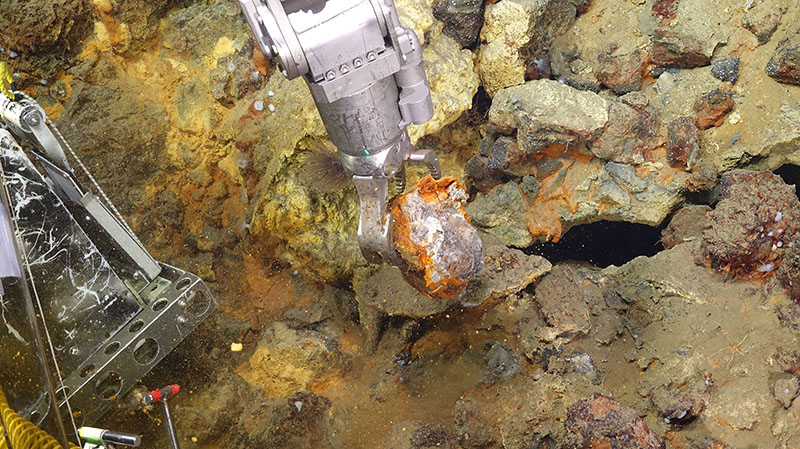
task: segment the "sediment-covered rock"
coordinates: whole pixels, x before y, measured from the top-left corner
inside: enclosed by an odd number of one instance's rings
[[[664,440],[650,430],[634,410],[607,396],[597,393],[570,406],[567,415],[565,426],[568,432],[560,447],[564,449],[582,447],[607,447],[617,449],[662,449],[666,447]]]
[[[781,0],[767,0],[750,4],[742,17],[742,23],[744,27],[754,34],[760,44],[767,44],[782,21],[782,17],[786,12],[788,8]]]
[[[428,423],[421,421],[399,421],[394,423],[386,443],[386,448],[407,449],[459,449],[456,441],[442,426]]]
[[[527,214],[528,204],[525,196],[516,182],[511,181],[498,186],[486,193],[479,193],[473,201],[468,204],[466,210],[467,214],[475,225],[498,238],[505,244],[517,247],[527,247],[532,243],[533,239],[527,227]]]
[[[637,48],[631,52],[626,54],[621,54],[601,55],[598,61],[600,65],[596,75],[597,80],[604,86],[610,89],[620,96],[640,89],[645,70],[648,55],[644,51]]]
[[[658,119],[655,110],[643,94],[637,92],[625,95],[618,100],[608,100],[608,121],[605,128],[596,140],[589,143],[589,150],[597,157],[606,160],[627,164],[640,164],[644,162],[646,152],[662,145],[663,139]]]
[[[587,334],[591,327],[590,317],[591,313],[589,307],[584,298],[584,293],[579,283],[579,279],[573,269],[567,265],[557,265],[545,276],[541,280],[536,286],[535,299],[539,307],[540,312],[548,324],[557,330],[558,335],[569,338]]]
[[[489,112],[489,122],[496,131],[507,134],[516,130],[519,145],[529,153],[535,152],[553,144],[566,144],[593,141],[601,133],[609,119],[608,104],[606,100],[596,94],[579,90],[552,80],[534,80],[519,86],[511,87],[501,90],[495,97]]]
[[[661,237],[662,244],[667,250],[684,242],[701,239],[705,224],[706,214],[712,210],[709,206],[703,205],[686,205],[677,210],[671,218],[669,223],[662,232]]]

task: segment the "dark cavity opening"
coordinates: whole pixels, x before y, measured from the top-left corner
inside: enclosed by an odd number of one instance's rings
[[[800,166],[791,164],[787,164],[780,167],[773,172],[780,176],[786,183],[790,185],[794,185],[796,194],[800,198]]]
[[[663,226],[657,227],[625,222],[600,221],[595,223],[581,225],[573,227],[557,242],[547,242],[535,244],[523,250],[526,254],[538,254],[553,263],[568,261],[573,262],[586,262],[592,265],[604,268],[610,265],[620,266],[639,256],[652,256],[664,249],[660,240]]]

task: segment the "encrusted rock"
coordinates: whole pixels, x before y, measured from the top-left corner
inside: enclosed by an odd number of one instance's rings
[[[652,449],[662,449],[666,447],[664,440],[650,430],[634,409],[625,406],[613,399],[600,393],[596,393],[591,396],[575,403],[569,408],[565,425],[568,432],[561,446],[562,449],[577,448]]]
[[[696,449],[733,449],[729,445],[725,443],[714,438],[705,438],[701,443],[693,447]]]
[[[767,0],[769,1],[754,2],[751,8],[746,11],[742,17],[742,22],[745,28],[752,32],[757,37],[759,44],[765,44],[769,41],[781,22],[782,16],[787,10],[787,6],[784,5],[782,0]]]
[[[789,37],[783,40],[779,43],[775,53],[766,66],[766,71],[769,76],[782,83],[800,85],[800,28],[792,33]]]
[[[739,56],[732,56],[730,57],[716,60],[712,62],[711,70],[713,76],[723,81],[727,81],[733,84],[737,81],[739,73],[739,66],[740,60]]]
[[[531,22],[549,1],[545,0],[503,0],[486,6],[484,25],[480,32],[481,42],[478,52],[478,72],[482,85],[490,96],[494,96],[496,92],[505,87],[521,84],[525,81],[525,60],[519,51],[529,43]]]
[[[597,94],[578,90],[555,81],[542,79],[528,82],[520,86],[509,87],[498,92],[493,101],[489,113],[489,123],[499,132],[507,134],[517,131],[519,145],[528,152],[535,152],[553,144],[566,144],[592,141],[601,133],[609,119],[608,102]]]
[[[650,393],[650,399],[658,414],[667,424],[682,424],[687,423],[697,418],[705,409],[710,398],[711,385],[706,382],[704,378],[701,378],[693,384],[683,385],[677,387],[672,385],[662,385],[654,389]]]
[[[474,200],[467,205],[466,210],[474,225],[499,238],[504,244],[519,247],[527,247],[534,241],[527,227],[527,214],[528,204],[518,184],[512,180],[504,184],[498,186],[486,193],[479,193]]]
[[[409,281],[423,293],[435,299],[452,298],[461,292],[469,280],[480,271],[482,264],[481,240],[467,218],[464,207],[467,197],[464,187],[454,178],[443,178],[437,181],[428,175],[420,181],[415,188],[397,198],[390,207],[393,222],[392,233],[394,243],[401,256],[408,264],[406,275]]]
[[[639,90],[645,71],[647,55],[641,49],[636,49],[630,53],[617,55],[601,55],[599,59],[600,67],[596,74],[597,80],[606,87],[612,89],[616,94],[621,95],[634,91]]]
[[[483,24],[484,2],[480,0],[441,0],[434,4],[433,11],[434,16],[444,24],[443,32],[452,38],[463,47],[469,47],[476,41],[482,24]]]
[[[787,304],[779,305],[776,310],[780,322],[782,326],[795,330],[800,330],[800,304],[796,301],[792,301]],[[776,277],[780,279],[780,270]],[[786,264],[785,260],[781,267],[782,268]]]
[[[792,299],[796,300],[800,299],[800,241],[795,239],[784,246],[788,247],[785,252],[781,265],[776,273],[776,277]]]
[[[699,151],[699,136],[698,129],[693,119],[688,117],[680,117],[668,123],[668,133],[667,156],[670,166],[683,170],[688,171],[692,169],[697,159]]]
[[[557,329],[559,335],[563,335],[569,338],[587,334],[591,327],[590,317],[591,312],[585,299],[578,274],[569,265],[557,265],[545,276],[541,280],[536,286],[535,299],[539,307],[540,312],[549,325]]]
[[[669,224],[665,227],[661,234],[661,242],[665,249],[669,249],[679,244],[689,241],[701,238],[705,222],[706,214],[712,209],[708,206],[704,205],[687,205],[677,210],[670,220]]]
[[[787,349],[780,346],[772,357],[777,363],[779,368],[783,371],[794,375],[795,376],[800,377],[800,352],[795,349]]]
[[[654,33],[653,38],[653,44],[651,52],[651,61],[655,64],[661,66],[669,66],[689,68],[700,66],[708,65],[710,61],[710,53],[706,51],[706,45],[694,37],[689,35],[685,35],[667,28],[657,28]]]
[[[699,129],[707,129],[711,127],[719,126],[723,122],[725,115],[733,109],[734,104],[732,92],[717,89],[706,94],[700,97],[694,105],[693,109],[696,115],[696,124]]]
[[[722,196],[715,209],[708,214],[703,236],[702,252],[705,262],[720,271],[731,272],[742,277],[761,277],[773,275],[783,255],[784,248],[792,239],[800,219],[800,205],[793,187],[787,185],[780,177],[769,172],[735,170],[722,176]]]
[[[786,409],[790,408],[794,399],[797,397],[800,390],[800,383],[798,377],[793,377],[786,379],[779,379],[774,383],[773,392],[776,400]]]
[[[645,152],[663,144],[663,139],[659,131],[659,123],[655,110],[643,94],[636,92],[624,96],[619,100],[608,100],[608,123],[600,136],[589,145],[591,153],[602,159],[628,164],[642,164],[645,160]]]

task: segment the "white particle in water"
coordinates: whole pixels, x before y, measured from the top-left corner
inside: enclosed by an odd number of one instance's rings
[[[271,90],[268,91],[268,96],[272,97],[273,96],[276,94]]]
[[[253,107],[256,111],[263,111],[264,107],[264,105],[263,101],[259,100],[254,102]]]
[[[776,215],[774,219],[774,221],[776,221],[777,222],[782,220],[782,213],[780,210]]]
[[[687,415],[687,411],[683,411],[678,417],[678,419],[682,419],[683,418]]]
[[[296,401],[295,400],[294,405],[298,411],[299,412],[301,411],[303,404],[301,401]]]
[[[768,272],[773,270],[774,266],[774,264],[772,263],[768,263],[760,266],[759,265],[758,271],[763,272]]]
[[[767,236],[771,237],[773,236],[773,232],[771,231],[767,233]]]
[[[275,111],[275,107],[274,105],[270,103],[268,106],[268,107],[270,111],[270,112],[274,112]]]
[[[787,387],[784,391],[785,394],[786,392],[786,394],[790,393],[790,391]]]
[[[236,68],[234,63],[230,62],[232,63],[228,63],[227,68],[227,69],[229,72],[233,72],[235,69]]]
[[[782,241],[778,241],[776,244],[779,248],[783,246],[783,242]]]
[[[43,79],[41,79],[40,82],[40,84],[44,86],[48,84],[47,80]]]
[[[12,59],[16,58],[19,55],[14,51],[10,51],[9,53],[9,57]]]

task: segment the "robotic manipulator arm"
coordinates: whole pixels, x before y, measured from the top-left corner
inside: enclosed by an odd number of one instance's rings
[[[386,210],[390,195],[390,180],[397,180],[396,185],[404,185],[404,165],[406,161],[426,164],[432,176],[437,179],[441,176],[439,161],[433,151],[416,149],[410,142],[406,125],[426,123],[433,115],[429,86],[422,64],[422,50],[417,36],[411,29],[403,28],[392,0],[238,0],[262,51],[267,58],[276,59],[283,75],[290,79],[303,76],[308,85],[330,138],[337,148],[340,160],[353,178],[360,200],[359,243],[365,258],[372,263],[386,262],[396,265],[402,264],[391,239],[391,221]]]

